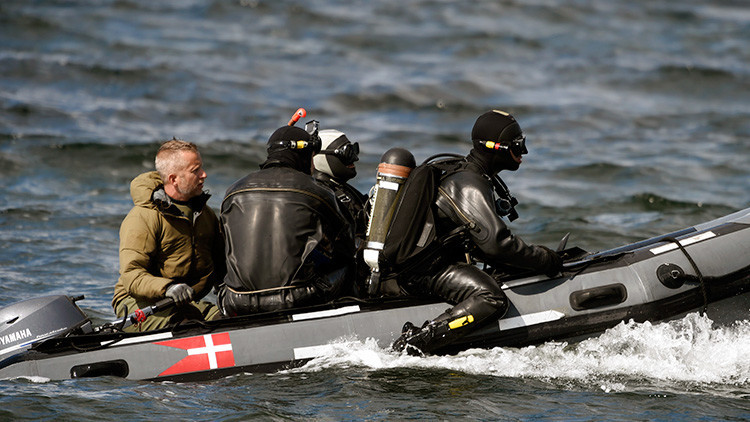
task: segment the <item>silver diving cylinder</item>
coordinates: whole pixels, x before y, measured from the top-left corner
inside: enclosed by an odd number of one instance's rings
[[[379,259],[384,246],[385,239],[388,232],[402,193],[402,188],[411,171],[416,165],[414,157],[409,151],[403,148],[392,148],[384,153],[379,164],[372,202],[372,206],[366,234],[366,244],[363,254],[364,259],[371,270],[367,283],[368,294],[372,296],[377,293],[380,283],[380,272]]]

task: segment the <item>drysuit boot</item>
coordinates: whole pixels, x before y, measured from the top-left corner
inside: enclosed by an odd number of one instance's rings
[[[508,305],[507,298],[493,278],[475,267],[467,264],[457,264],[449,266],[436,276],[428,280],[421,280],[420,285],[412,284],[412,288],[424,293],[428,292],[456,305],[431,321],[426,321],[420,329],[408,322],[404,325],[400,337],[392,344],[392,349],[399,352],[404,351],[412,355],[431,354],[453,343],[462,337],[480,327],[484,322],[503,315],[507,311]]]
[[[421,328],[416,327],[410,322],[406,322],[402,330],[401,336],[396,340],[392,346],[393,351],[404,352],[413,356],[421,356],[450,343],[449,330],[447,321],[438,322],[438,323],[426,321]]]

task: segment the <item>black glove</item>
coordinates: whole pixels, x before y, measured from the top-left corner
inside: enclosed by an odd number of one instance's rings
[[[179,284],[174,284],[168,287],[166,291],[166,297],[173,299],[176,305],[181,305],[186,303],[192,300],[194,294],[194,290],[191,287],[184,283],[177,283]]]
[[[543,273],[548,277],[553,278],[560,274],[563,267],[563,261],[559,254],[547,247],[539,245],[539,247],[545,251],[546,258],[548,265],[543,269]]]

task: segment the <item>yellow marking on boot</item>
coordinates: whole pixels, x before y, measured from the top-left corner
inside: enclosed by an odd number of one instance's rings
[[[505,116],[509,116],[509,113],[506,112],[502,110],[494,109],[495,110],[491,110],[495,113],[500,114]]]
[[[474,320],[473,315],[470,315],[462,317],[456,319],[452,321],[448,324],[450,330],[451,329],[456,329],[467,325],[473,322]]]

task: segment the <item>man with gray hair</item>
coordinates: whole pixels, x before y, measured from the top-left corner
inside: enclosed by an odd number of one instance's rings
[[[195,144],[177,139],[173,139],[162,144],[156,155],[154,171],[143,173],[132,180],[130,188],[134,206],[122,222],[120,230],[120,276],[115,288],[112,304],[118,317],[123,317],[166,298],[174,299],[175,306],[155,313],[139,324],[128,327],[125,331],[142,331],[159,329],[186,319],[209,320],[221,315],[218,308],[209,302],[197,302],[224,278],[225,271],[223,241],[217,216],[207,204],[210,195],[202,190],[206,177],[201,156]]]

